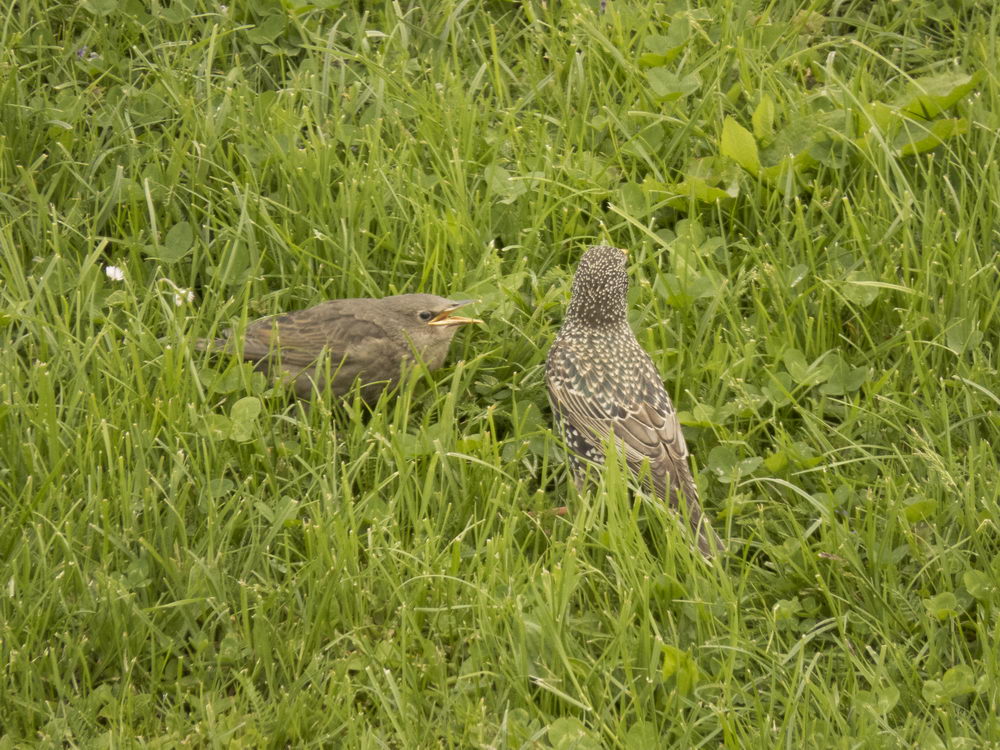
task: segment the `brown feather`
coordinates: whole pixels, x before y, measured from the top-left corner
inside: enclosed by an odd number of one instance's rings
[[[368,298],[331,300],[307,309],[266,317],[250,323],[239,341],[230,330],[214,341],[200,340],[195,343],[198,349],[237,353],[274,378],[292,385],[299,396],[308,396],[312,390],[329,386],[335,394],[342,395],[357,381],[366,400],[374,401],[385,388],[397,383],[405,363],[421,360],[431,371],[441,366],[458,325],[443,325],[439,322],[464,304],[427,294],[409,294],[376,299]],[[454,318],[454,323],[481,322],[473,319]]]

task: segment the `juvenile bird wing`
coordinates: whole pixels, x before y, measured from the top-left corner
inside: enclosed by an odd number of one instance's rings
[[[309,368],[324,353],[329,357],[333,368],[342,367],[341,376],[350,382],[355,376],[379,363],[400,361],[407,354],[382,325],[358,314],[349,300],[332,300],[308,309],[266,317],[248,324],[243,336],[242,357],[249,361],[260,363],[280,358],[283,368],[289,370]],[[232,331],[226,331],[223,338],[212,340],[201,339],[196,342],[197,349],[236,352],[238,348]]]
[[[305,310],[264,318],[247,326],[244,338],[243,355],[246,360],[259,361],[278,351],[284,367],[308,367],[326,350],[334,364],[358,358],[376,361],[382,356],[391,356],[397,345],[382,326],[355,313],[351,304],[341,300],[333,300]]]

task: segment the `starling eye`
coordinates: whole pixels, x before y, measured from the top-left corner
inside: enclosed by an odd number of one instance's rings
[[[434,317],[432,312],[427,310],[419,312],[418,317],[423,321],[430,321]]]

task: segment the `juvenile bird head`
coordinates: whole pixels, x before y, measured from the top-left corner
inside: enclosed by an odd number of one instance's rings
[[[626,262],[627,251],[609,246],[593,246],[581,257],[572,285],[571,299],[566,319],[585,325],[594,326],[604,326],[626,321],[628,281]]]
[[[439,296],[427,294],[404,294],[377,300],[381,308],[380,315],[391,319],[402,335],[420,354],[432,368],[439,366],[446,356],[448,346],[459,327],[466,324],[482,323],[482,320],[453,315],[458,309],[476,301],[472,300],[453,301]]]

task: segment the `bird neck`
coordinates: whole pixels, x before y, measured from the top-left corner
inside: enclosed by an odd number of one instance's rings
[[[623,326],[628,328],[627,312],[625,305],[608,304],[607,301],[574,295],[571,300],[567,313],[567,320],[575,323],[581,327],[597,329],[613,329]]]

